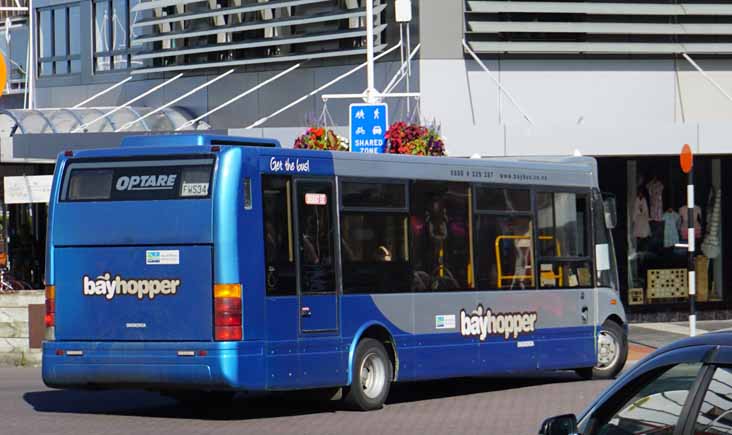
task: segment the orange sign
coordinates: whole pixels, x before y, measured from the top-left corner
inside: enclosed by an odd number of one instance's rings
[[[0,51],[0,97],[6,89],[7,77],[7,67],[6,60],[4,54]]]
[[[693,156],[692,151],[689,145],[685,144],[682,149],[680,156],[680,165],[683,172],[687,174],[692,170],[693,166]]]

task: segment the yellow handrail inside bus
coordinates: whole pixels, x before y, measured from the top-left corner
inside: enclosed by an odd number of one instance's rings
[[[515,275],[503,275],[502,264],[500,250],[500,243],[504,240],[530,240],[531,236],[521,235],[505,235],[503,236],[498,236],[495,241],[495,251],[497,263],[497,285],[499,289],[503,288],[503,281],[512,281],[518,279],[529,279],[533,288],[534,285],[534,275],[532,271],[529,275],[513,274]],[[556,274],[552,271],[540,271],[540,277],[550,279],[558,280],[559,288],[563,285],[562,272],[562,268],[560,265]],[[556,255],[561,256],[560,243],[552,236],[538,236],[539,240],[550,241],[555,239],[556,251]],[[531,272],[533,269],[533,250],[529,252],[530,258],[528,267]],[[514,273],[518,272],[514,270]]]

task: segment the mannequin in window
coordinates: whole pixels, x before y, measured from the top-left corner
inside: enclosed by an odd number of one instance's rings
[[[664,184],[655,176],[645,185],[649,195],[649,212],[651,221],[662,221],[663,209],[663,196]]]
[[[668,207],[662,216],[664,224],[664,248],[672,248],[679,242],[680,216],[672,207]]]
[[[639,189],[634,201],[632,217],[633,223],[633,236],[636,238],[638,251],[645,251],[648,239],[650,235],[649,212],[648,202],[645,195],[642,190]]]

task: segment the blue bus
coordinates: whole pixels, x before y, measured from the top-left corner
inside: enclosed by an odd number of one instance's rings
[[[59,388],[143,388],[172,394],[317,389],[336,391],[351,408],[366,410],[381,408],[393,382],[552,370],[576,370],[582,377],[612,377],[622,369],[627,355],[627,322],[618,292],[618,279],[611,233],[615,211],[600,194],[595,160],[583,157],[556,158],[545,161],[380,155],[286,149],[269,140],[201,135],[130,136],[117,148],[66,152],[58,157],[49,208],[46,303],[47,340],[43,344],[43,379],[47,386]]]

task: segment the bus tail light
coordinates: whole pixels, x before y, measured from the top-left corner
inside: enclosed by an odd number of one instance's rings
[[[45,338],[48,340],[53,340],[55,335],[55,286],[51,285],[47,285],[45,288],[45,321],[46,331]]]
[[[237,341],[242,339],[242,302],[241,300],[242,292],[240,284],[214,284],[214,322],[215,340],[220,341]]]

